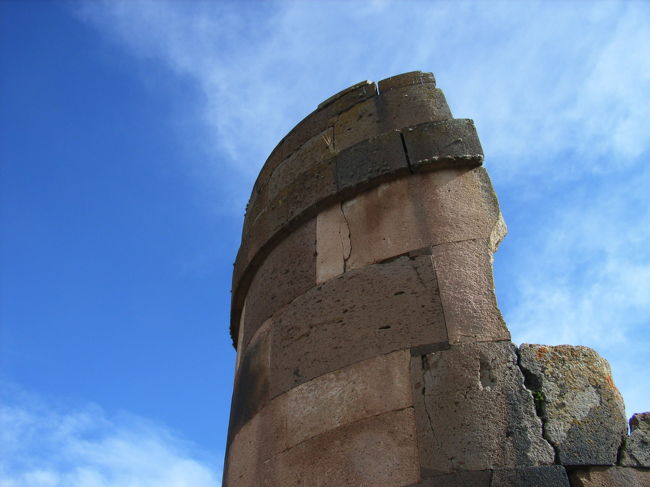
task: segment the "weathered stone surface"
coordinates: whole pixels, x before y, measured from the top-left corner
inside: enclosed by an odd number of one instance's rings
[[[471,170],[450,169],[410,176],[383,184],[343,203],[342,208],[350,229],[351,253],[347,265],[347,269],[354,269],[420,248],[445,243],[478,238],[489,238],[500,218],[500,212],[492,193],[487,176],[481,167]]]
[[[337,185],[339,191],[348,189],[365,184],[372,180],[376,180],[386,176],[395,177],[400,174],[408,174],[408,167],[399,132],[392,131],[363,141],[339,153],[337,160]]]
[[[319,213],[317,217],[317,237],[316,241],[317,253],[316,280],[319,284],[329,279],[345,272],[345,263],[350,254],[350,246],[349,229],[341,208],[340,202],[335,204]]]
[[[269,318],[276,311],[312,287],[316,284],[316,220],[312,219],[291,233],[277,245],[265,259],[255,274],[246,295],[246,300],[249,304],[244,319],[244,326],[243,341],[237,347],[245,346],[263,322]]]
[[[624,447],[622,451],[620,464],[625,466],[642,467],[650,467],[650,412],[646,412],[633,415],[629,422],[631,434],[626,439]]]
[[[294,388],[272,400],[240,427],[230,440],[229,452],[236,460],[231,469],[234,476],[242,482],[257,465],[282,452],[308,439],[363,419],[412,406],[409,365],[410,357],[408,351],[399,351],[369,359],[321,376]]]
[[[333,144],[333,129],[330,127],[313,137],[306,142],[295,152],[277,166],[270,176],[267,183],[268,201],[273,201],[287,187],[293,184],[298,177],[322,161],[334,157]]]
[[[541,423],[535,412],[532,395],[524,386],[524,378],[518,366],[515,348],[510,342],[489,342],[453,346],[448,350],[428,354],[421,358],[422,377],[414,376],[414,398],[418,395],[422,396],[423,408],[415,401],[419,429],[424,425],[424,431],[418,431],[421,465],[424,476],[463,470],[476,470],[553,464],[554,453],[551,447],[542,437]]]
[[[379,117],[381,121],[379,125],[386,129],[398,129],[403,134],[408,130],[406,128],[429,122],[435,122],[452,119],[452,115],[445,98],[444,93],[432,84],[419,84],[391,90],[380,95]]]
[[[569,480],[565,468],[559,465],[549,465],[547,466],[527,467],[511,469],[502,469],[494,470],[492,474],[491,487],[569,487]]]
[[[430,477],[415,485],[409,486],[410,487],[490,487],[490,482],[492,474],[491,470],[484,470],[482,471],[472,471],[458,472]]]
[[[481,164],[483,159],[483,153],[473,121],[468,119],[454,119],[449,120],[425,123],[403,130],[402,133],[406,147],[411,167],[414,171],[438,169],[458,165],[477,166]]]
[[[393,89],[414,85],[429,84],[433,84],[435,88],[435,78],[432,72],[412,71],[413,72],[404,73],[384,79],[378,82],[378,89],[381,95]]]
[[[272,487],[279,486],[294,487],[317,486],[393,487],[411,484],[419,480],[419,472],[415,439],[413,411],[411,407],[403,410],[371,417],[331,431],[305,441],[286,451],[277,455],[262,465],[263,472],[256,485]]]
[[[269,332],[272,326],[269,320],[259,331],[242,354],[234,385],[228,434],[228,443],[230,443],[241,427],[269,402],[270,378],[270,339]]]
[[[386,92],[357,104],[338,116],[334,125],[334,147],[337,152],[342,151],[361,141],[384,133],[402,129],[427,122],[447,120],[451,118],[451,113],[441,90],[436,89],[433,83],[406,85]]]
[[[377,88],[376,83],[367,80],[358,83],[335,94],[318,105],[318,109],[322,110],[327,107],[332,107],[334,112],[339,113],[353,105],[377,94]]]
[[[592,467],[588,468],[575,470],[570,473],[571,487],[650,487],[650,470],[627,467]]]
[[[496,302],[492,268],[492,254],[488,240],[478,239],[439,245],[432,248],[432,256],[436,270],[450,343],[459,343],[471,341],[502,340],[510,340],[510,335]]]
[[[274,316],[274,325],[272,333],[272,396],[277,395],[322,374],[376,355],[430,343],[446,342],[447,337],[437,284],[430,257],[425,255],[413,258],[405,257],[345,273],[311,289]]]
[[[616,463],[618,451],[627,429],[623,401],[612,380],[609,364],[593,350],[586,347],[563,346],[546,346],[525,344],[520,347],[520,364],[527,376],[527,385],[538,397],[537,404],[544,423],[544,436],[556,449],[560,463],[567,465],[612,465]]]

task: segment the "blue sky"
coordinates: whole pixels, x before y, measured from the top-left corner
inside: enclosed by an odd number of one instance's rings
[[[495,256],[496,293],[515,342],[591,345],[609,360],[630,413],[650,409],[646,378],[650,375],[650,135],[650,59],[644,51],[650,43],[650,4],[642,2],[303,2],[95,1],[89,2],[5,1],[0,3],[0,135],[1,177],[0,322],[0,483],[9,487],[82,486],[215,486],[220,482],[234,361],[228,330],[230,275],[238,245],[245,204],[257,172],[278,140],[323,99],[361,79],[376,80],[415,69],[434,72],[456,118],[474,118],[510,233]]]

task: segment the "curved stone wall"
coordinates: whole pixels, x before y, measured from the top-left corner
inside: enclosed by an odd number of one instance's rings
[[[535,354],[515,348],[495,301],[491,257],[506,231],[488,175],[481,166],[483,154],[472,120],[454,120],[431,73],[412,72],[374,83],[359,83],[323,102],[278,144],[261,171],[250,198],[233,276],[231,333],[238,353],[224,480],[226,486],[308,486],[569,485],[564,459],[579,459],[572,467],[616,464],[625,434],[620,422],[620,396],[587,389],[605,404],[589,402],[586,432],[601,426],[610,440],[587,454],[580,453],[586,433],[579,428],[570,431],[571,445],[553,436],[553,408],[538,399],[553,388]],[[587,379],[608,385],[600,375]],[[639,451],[625,458],[643,458]]]

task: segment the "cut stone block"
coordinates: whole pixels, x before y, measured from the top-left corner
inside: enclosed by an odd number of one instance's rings
[[[646,412],[633,415],[629,422],[631,434],[626,439],[622,452],[620,464],[625,466],[642,467],[650,467],[650,412]]]
[[[489,469],[482,471],[474,471],[458,472],[430,477],[417,484],[408,487],[491,487],[490,481],[492,473]]]
[[[316,280],[319,284],[329,279],[345,272],[345,263],[350,254],[350,246],[349,229],[341,208],[341,204],[337,203],[317,214],[317,237],[316,241],[317,253],[317,257]]]
[[[431,84],[435,87],[435,78],[432,72],[412,71],[413,72],[404,73],[384,79],[378,82],[378,90],[382,95],[393,89],[414,85]]]
[[[293,184],[298,177],[322,161],[334,157],[333,144],[333,130],[330,126],[329,128],[313,137],[306,142],[297,150],[281,163],[275,169],[270,176],[267,185],[268,201],[274,201],[278,195],[283,193],[284,189]]]
[[[411,167],[414,171],[438,169],[458,164],[462,165],[477,166],[481,164],[483,159],[483,152],[473,121],[468,119],[454,119],[442,121],[425,123],[403,130],[402,132]]]
[[[500,217],[498,205],[491,192],[486,187],[492,188],[482,167],[471,170],[450,169],[410,176],[383,184],[343,203],[342,207],[350,229],[351,253],[347,265],[348,269],[358,268],[424,247],[477,238],[489,238]]]
[[[262,474],[257,485],[272,487],[280,486],[287,487],[330,485],[336,486],[375,487],[393,487],[411,484],[419,481],[419,472],[414,427],[413,408],[383,414],[362,420],[307,440],[286,451],[275,456],[261,466]]]
[[[548,465],[550,466],[527,467],[511,469],[504,469],[494,470],[492,474],[491,487],[570,487],[569,480],[565,468],[559,465]]]
[[[320,375],[376,355],[432,343],[447,342],[447,337],[437,283],[430,257],[425,255],[413,258],[403,257],[385,263],[347,272],[313,288],[293,301],[275,316],[272,334],[272,395],[276,396],[300,384]]]
[[[363,141],[339,153],[337,160],[337,185],[339,191],[348,189],[365,184],[372,180],[376,180],[388,175],[394,178],[400,173],[407,174],[409,170],[400,135],[398,132],[392,131]]]
[[[650,487],[650,470],[627,467],[592,467],[588,468],[575,470],[570,473],[571,487]]]
[[[542,438],[542,425],[536,414],[531,393],[524,387],[524,378],[518,366],[514,345],[509,342],[489,342],[453,346],[448,350],[428,354],[421,358],[421,379],[417,371],[413,379],[415,396],[420,395],[423,401],[415,402],[419,428],[425,427],[418,434],[421,466],[424,476],[466,470],[479,470],[552,464],[554,460],[553,448]]]
[[[497,304],[494,288],[492,265],[492,253],[487,240],[469,240],[436,246],[432,248],[432,256],[437,275],[449,338],[451,344],[471,341],[510,340],[510,335]]]
[[[274,399],[242,425],[231,440],[229,451],[235,462],[230,468],[233,476],[243,482],[255,468],[276,454],[280,453],[308,439],[363,419],[412,406],[409,366],[410,358],[408,351],[400,351],[369,359],[319,377],[301,385]]]
[[[312,219],[291,233],[276,246],[264,260],[256,272],[246,295],[247,309],[244,319],[244,326],[243,341],[237,347],[245,346],[261,325],[265,321],[275,312],[311,288],[316,285],[316,220]]]
[[[527,377],[527,386],[538,396],[537,405],[544,423],[544,436],[556,449],[560,463],[567,466],[588,465],[612,465],[616,463],[618,451],[627,429],[623,400],[612,379],[609,364],[592,349],[567,345],[557,346],[547,346],[523,344],[520,348],[520,364]]]
[[[233,391],[228,436],[228,444],[241,428],[248,421],[269,402],[270,366],[270,348],[269,332],[272,325],[269,320],[259,331],[241,356],[241,361],[237,371]]]

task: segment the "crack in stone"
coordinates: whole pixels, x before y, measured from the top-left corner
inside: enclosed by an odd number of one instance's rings
[[[347,231],[347,253],[345,242],[339,226],[339,235],[341,243],[342,252],[343,260],[343,273],[347,272],[348,269],[347,266],[348,261],[351,255],[351,239],[350,224],[344,209],[344,202],[340,202],[340,210],[342,215],[345,222],[345,226]]]
[[[535,413],[540,419],[542,430],[542,438],[552,447],[554,454],[554,460],[555,464],[562,464],[560,460],[558,447],[549,437],[547,430],[547,423],[545,418],[543,400],[537,400],[535,394],[537,393],[541,393],[541,385],[538,378],[530,371],[523,366],[521,362],[521,356],[519,348],[515,347],[515,351],[517,358],[516,364],[521,371],[524,378],[524,386],[530,393],[534,403]]]

